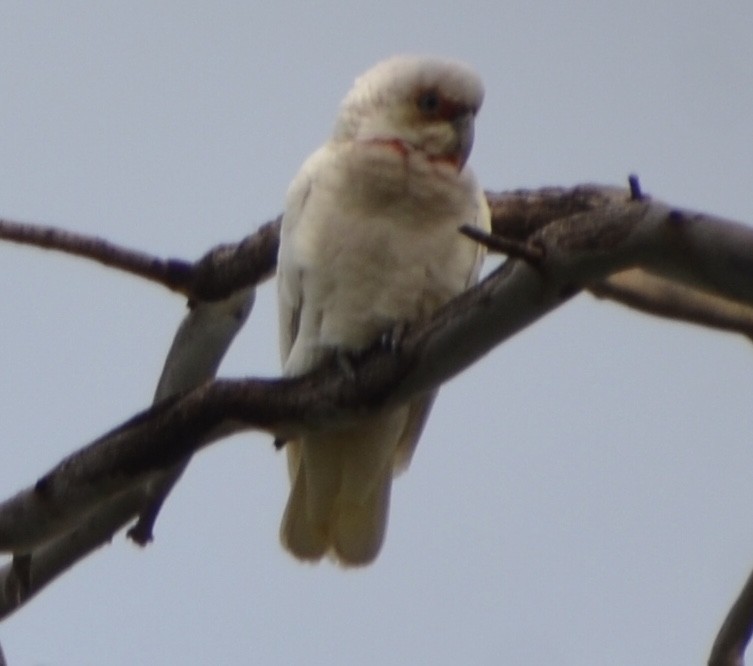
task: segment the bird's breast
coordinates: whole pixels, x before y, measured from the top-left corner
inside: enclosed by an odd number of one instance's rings
[[[311,338],[324,346],[362,348],[396,323],[425,318],[465,288],[475,262],[476,246],[458,232],[459,225],[473,221],[476,211],[475,189],[457,174],[438,174],[435,165],[413,163],[397,151],[374,149],[367,155],[347,155],[340,168],[321,176],[313,188],[307,205],[314,213],[296,233],[296,254],[301,260],[306,322],[315,329]]]

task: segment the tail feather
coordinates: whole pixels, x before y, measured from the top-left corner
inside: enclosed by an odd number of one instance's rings
[[[306,468],[301,464],[296,475],[282,520],[280,535],[282,545],[300,560],[317,561],[329,552],[335,560],[346,566],[357,566],[367,564],[374,560],[380,549],[385,535],[389,508],[392,474],[391,466],[386,466],[381,477],[374,485],[369,495],[358,502],[348,501],[339,497],[329,504],[329,511],[325,514],[312,512],[311,492],[308,487]]]
[[[292,486],[281,524],[280,537],[283,546],[299,559],[311,561],[319,561],[327,550],[328,544],[326,527],[316,528],[307,511],[307,487],[305,470],[304,466],[300,465]]]
[[[293,442],[289,452],[290,471],[293,481],[280,532],[283,545],[300,560],[317,561],[326,553],[345,566],[365,565],[374,560],[384,540],[389,509],[391,485],[397,446],[406,427],[408,408],[399,408],[393,411],[362,420],[352,429],[308,434],[299,441]],[[415,436],[421,427],[415,427]]]
[[[386,466],[383,474],[363,503],[341,502],[337,504],[332,528],[331,539],[335,557],[344,565],[359,566],[366,565],[375,559],[382,545],[386,530],[389,508],[392,474],[391,466]]]

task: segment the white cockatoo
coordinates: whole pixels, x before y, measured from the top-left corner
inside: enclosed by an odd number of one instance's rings
[[[483,99],[483,84],[471,69],[453,61],[433,58],[400,56],[381,62],[357,79],[341,106],[332,137],[305,162],[289,188],[283,219],[278,264],[280,336],[284,374],[291,377],[311,370],[330,354],[361,350],[401,324],[425,318],[477,280],[484,251],[458,231],[463,223],[489,230],[490,216],[484,195],[466,162],[472,147],[474,119]],[[313,430],[286,444],[292,487],[280,530],[283,545],[299,559],[317,561],[326,553],[345,566],[371,563],[379,551],[385,534],[393,473],[409,463],[435,396],[434,392],[414,398],[410,403],[361,418],[348,428]]]

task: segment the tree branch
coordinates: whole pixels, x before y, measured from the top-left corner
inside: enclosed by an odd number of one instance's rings
[[[71,255],[96,261],[109,267],[118,269],[161,284],[174,291],[183,291],[191,273],[191,265],[187,262],[175,259],[164,260],[149,254],[119,246],[100,238],[78,234],[50,226],[39,226],[0,219],[0,239],[44,249],[60,251]]]
[[[9,613],[67,566],[97,546],[144,507],[144,482],[158,479],[164,492],[153,494],[153,512],[142,515],[140,536],[148,537],[155,514],[179,467],[199,448],[238,430],[258,428],[285,439],[311,426],[339,428],[367,411],[387,408],[444,382],[585,287],[636,307],[750,335],[750,310],[753,306],[753,229],[723,219],[671,207],[645,198],[636,180],[629,191],[588,185],[570,190],[552,189],[489,195],[496,232],[517,243],[505,247],[538,248],[526,261],[511,259],[475,288],[460,296],[430,319],[407,328],[398,351],[372,347],[353,361],[353,374],[343,375],[335,362],[304,377],[275,380],[219,380],[167,398],[62,461],[35,484],[0,504],[0,549],[16,554],[13,563],[1,571],[0,615]],[[178,271],[162,266],[150,273],[173,276],[154,279],[199,301],[217,300],[269,276],[274,266],[280,221],[273,221],[238,245],[218,247],[195,264],[174,263]],[[712,664],[740,664],[753,624],[753,607],[740,596],[715,644]],[[142,255],[140,260],[104,260],[101,245],[87,255],[84,242],[73,252],[117,267],[154,265]],[[2,222],[0,236],[26,242],[24,233]],[[172,388],[180,391],[196,382],[177,382]],[[35,236],[37,245],[44,246],[43,234]],[[199,328],[199,342],[209,331]],[[66,244],[53,234],[60,248]]]
[[[647,313],[731,332],[740,332],[753,340],[753,310],[750,306],[704,292],[648,273],[640,269],[631,269],[610,276],[590,286],[588,290],[598,298],[609,298]]]
[[[49,226],[39,226],[0,219],[0,239],[89,259],[160,284],[169,289],[183,294],[193,301],[206,300],[219,300],[242,288],[255,285],[271,277],[275,266],[281,216],[264,224],[253,234],[237,244],[219,245],[194,262],[178,259],[164,259],[114,244],[100,238],[78,234]]]
[[[185,295],[193,302],[221,300],[239,289],[259,284],[271,276],[275,268],[281,216],[277,216],[239,243],[216,246],[195,263],[180,259],[164,259],[118,246],[98,238],[76,234],[51,227],[43,227],[0,220],[0,239],[63,252],[90,259],[156,282]],[[492,225],[495,233],[494,250],[516,253],[531,251],[528,241],[531,236],[553,221],[584,212],[598,210],[620,200],[646,200],[635,177],[631,175],[631,188],[629,192],[619,188],[591,185],[568,188],[548,188],[486,193],[492,214]],[[606,278],[604,284],[596,281],[587,288],[598,297],[608,298],[645,312],[728,331],[736,331],[750,337],[752,313],[742,306],[709,297],[688,285],[679,286],[670,281],[653,279],[644,271]]]
[[[98,238],[76,234],[51,227],[42,227],[0,220],[0,239],[56,250],[91,259],[159,283],[188,297],[192,302],[221,300],[239,289],[261,283],[272,275],[275,267],[281,215],[238,243],[216,246],[195,263],[180,259],[164,259],[118,246]],[[572,188],[548,188],[486,193],[492,214],[492,226],[497,238],[494,242],[496,251],[525,252],[529,238],[552,221],[585,212],[599,210],[618,201],[646,199],[635,176],[631,176],[631,190],[588,184]],[[594,282],[589,288],[598,297],[609,298],[646,312],[729,331],[751,335],[751,314],[745,308],[703,295],[689,285],[681,287],[665,281],[651,280],[644,271],[640,280],[637,272],[607,279],[605,283]]]
[[[135,516],[144,504],[144,490],[138,487],[130,492],[123,494],[108,502],[104,510],[93,514],[81,521],[79,526],[57,538],[51,540],[35,550],[30,560],[30,567],[26,574],[19,576],[14,561],[0,568],[0,620],[6,617],[32,598],[48,584],[78,561],[106,543]]]
[[[24,553],[69,529],[95,509],[102,499],[127,490],[135,477],[165,469],[227,432],[245,428],[261,428],[286,438],[307,427],[345,423],[363,411],[391,406],[446,381],[503,341],[566,300],[581,287],[609,273],[633,265],[673,275],[699,286],[753,302],[753,263],[744,256],[753,257],[753,229],[692,213],[681,213],[661,203],[627,201],[623,199],[593,213],[582,213],[547,224],[533,239],[544,249],[544,260],[536,267],[517,261],[510,261],[476,288],[462,295],[428,321],[407,330],[398,354],[378,349],[368,352],[355,367],[356,379],[345,378],[331,366],[303,378],[280,380],[224,380],[200,387],[183,397],[158,404],[62,462],[30,488],[0,505],[0,549]]]
[[[193,307],[180,326],[166,358],[165,364],[155,392],[154,404],[196,387],[215,376],[223,357],[250,314],[255,298],[254,288],[247,288],[235,292],[222,301],[202,302]],[[153,527],[162,505],[190,461],[188,457],[148,483],[147,492],[149,501],[141,512],[138,523],[128,531],[128,536],[141,546],[145,545],[153,539]]]
[[[126,492],[104,495],[88,515],[71,523],[77,526],[70,531],[60,530],[48,541],[43,541],[26,553],[14,555],[13,562],[0,569],[0,618],[9,614],[29,600],[45,586],[79,560],[106,542],[138,514],[139,520],[128,535],[142,545],[151,540],[152,528],[163,502],[189,462],[188,456],[162,472],[135,477]],[[236,292],[223,301],[200,303],[191,309],[176,333],[155,393],[155,403],[199,385],[213,377],[225,353],[250,313],[254,300],[254,289],[247,288]],[[87,499],[96,500],[96,496],[87,495]]]

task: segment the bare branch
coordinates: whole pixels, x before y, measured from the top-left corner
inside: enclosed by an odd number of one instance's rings
[[[583,185],[572,188],[551,187],[532,190],[518,190],[507,192],[486,192],[487,201],[490,206],[493,232],[507,239],[525,241],[554,220],[570,217],[578,213],[598,210],[616,203],[630,201],[630,194],[622,188],[594,185]]]
[[[612,275],[589,287],[589,291],[599,298],[608,298],[634,308],[652,314],[731,332],[739,332],[753,339],[753,308],[737,302],[717,296],[662,278],[650,274],[640,269],[632,269]]]
[[[481,230],[477,227],[469,225],[463,225],[458,229],[462,234],[486,247],[488,251],[504,254],[511,258],[519,258],[534,264],[543,259],[543,252],[541,248],[529,243],[506,238],[497,234],[491,234]]]
[[[139,521],[128,533],[134,540],[142,545],[151,540],[153,524],[165,499],[189,462],[189,458],[185,458],[172,467],[156,474],[133,476],[126,492],[109,492],[94,503],[95,496],[85,493],[87,501],[92,500],[93,509],[84,519],[71,521],[75,528],[68,532],[63,525],[49,541],[42,540],[30,552],[14,556],[13,562],[0,570],[0,618],[14,611],[77,561],[107,541],[136,515],[140,515]],[[227,349],[249,315],[254,301],[254,289],[248,288],[235,293],[225,300],[199,304],[192,308],[179,328],[167,357],[155,396],[157,402],[194,387],[213,377]]]
[[[241,289],[259,284],[272,276],[276,266],[281,220],[281,215],[264,224],[255,232],[237,244],[220,245],[211,250],[194,265],[189,288],[192,299],[210,301],[220,300]]]
[[[0,568],[0,620],[9,615],[34,596],[48,584],[78,561],[111,539],[113,535],[128,523],[144,504],[143,489],[138,488],[131,492],[122,494],[108,503],[102,511],[92,515],[81,523],[77,528],[35,550],[31,558],[29,575],[26,580],[20,581],[14,573],[12,562]]]
[[[145,475],[169,468],[199,448],[233,429],[258,427],[287,437],[308,424],[345,422],[361,411],[380,407],[405,397],[397,388],[398,383],[417,362],[424,340],[442,320],[435,320],[406,333],[399,354],[379,349],[371,350],[355,363],[356,375],[343,378],[336,364],[304,377],[285,380],[225,380],[203,385],[181,398],[165,401],[139,415],[63,461],[34,485],[0,505],[0,548],[6,551],[27,552],[66,532],[97,511],[101,504],[127,490]],[[475,299],[486,300],[485,291],[474,291],[458,304],[468,317]],[[507,283],[502,272],[498,272],[496,282]],[[496,280],[487,280],[485,290],[489,290]]]
[[[76,256],[93,260],[110,267],[115,268],[164,285],[170,289],[183,292],[191,274],[191,263],[175,259],[164,260],[148,254],[113,244],[101,238],[78,234],[49,226],[40,226],[9,221],[0,219],[0,239],[33,246],[43,249],[59,251]]]
[[[428,321],[407,330],[397,353],[380,349],[370,350],[354,365],[355,377],[343,377],[335,365],[304,377],[285,380],[225,380],[207,384],[178,399],[158,404],[64,461],[33,486],[0,505],[0,549],[24,553],[70,529],[93,512],[103,500],[128,490],[138,476],[166,469],[203,446],[232,431],[247,428],[264,429],[284,438],[313,425],[336,427],[363,412],[396,404],[446,381],[506,339],[569,298],[584,285],[633,264],[683,277],[709,290],[726,291],[753,304],[753,266],[744,254],[753,257],[753,229],[690,213],[678,213],[691,222],[677,230],[677,214],[672,208],[658,203],[626,201],[624,195],[621,201],[592,213],[581,213],[544,226],[535,239],[544,249],[544,259],[536,268],[516,260],[508,262],[478,287],[462,295]]]
[[[254,288],[247,288],[236,292],[224,300],[199,303],[193,307],[180,326],[169,351],[154,397],[154,404],[180,393],[187,391],[214,377],[225,353],[250,314],[255,298]],[[191,459],[187,458],[148,483],[147,492],[149,500],[142,512],[136,525],[128,531],[128,536],[142,546],[152,540],[154,524],[163,503]]]
[[[266,430],[283,440],[312,425],[338,428],[364,412],[389,407],[442,383],[585,287],[647,311],[750,335],[753,300],[753,229],[714,217],[681,210],[647,199],[634,179],[629,190],[590,186],[488,195],[495,232],[505,237],[501,247],[515,250],[528,261],[510,260],[474,289],[460,296],[429,320],[406,329],[398,350],[373,347],[353,362],[353,373],[344,376],[335,362],[305,377],[283,380],[223,380],[205,384],[162,401],[61,462],[34,485],[0,504],[0,550],[15,553],[14,562],[0,571],[0,616],[11,612],[63,570],[96,547],[141,511],[141,518],[132,536],[146,542],[161,503],[194,451],[235,431],[254,428]],[[217,247],[196,264],[162,262],[137,253],[124,260],[113,246],[70,242],[73,253],[136,272],[189,295],[198,303],[193,313],[196,323],[205,311],[211,321],[232,299],[209,304],[268,277],[274,268],[279,232],[279,219],[237,245]],[[750,580],[719,633],[710,664],[739,665],[753,625],[752,584]],[[159,398],[193,387],[216,369],[213,352],[192,366],[190,361],[171,380],[166,366]],[[203,323],[181,343],[176,358],[189,358],[212,336],[211,325]],[[27,242],[23,231],[9,223],[0,223],[0,237]],[[70,239],[52,233],[47,246],[40,231],[34,244],[63,250]],[[150,505],[144,511],[145,489],[151,481]]]
[[[242,288],[257,285],[272,275],[276,262],[281,216],[278,216],[238,243],[220,245],[212,249],[196,262],[179,259],[165,259],[113,244],[100,238],[73,233],[53,227],[20,223],[0,219],[0,239],[57,251],[92,260],[161,284],[196,301],[219,300]],[[486,192],[492,215],[492,223],[495,233],[509,243],[516,241],[525,242],[529,236],[553,220],[602,207],[617,199],[626,200],[630,197],[623,189],[591,185],[572,188],[545,188],[538,190],[520,190],[504,193]]]
[[[182,260],[165,260],[116,246],[97,238],[78,235],[52,228],[26,225],[0,220],[0,238],[76,254],[146,277],[187,295],[194,301],[210,301],[222,299],[239,289],[257,284],[270,277],[275,267],[280,221],[279,216],[239,243],[217,246],[195,263]],[[629,191],[619,188],[584,184],[574,188],[548,188],[497,193],[487,191],[487,199],[491,208],[493,229],[497,237],[494,249],[533,260],[537,251],[528,241],[536,233],[553,221],[625,202],[646,200],[636,177],[631,175]],[[744,308],[700,294],[687,285],[670,290],[668,281],[648,280],[645,270],[640,281],[633,277],[610,278],[603,284],[594,283],[588,287],[596,295],[609,298],[651,313],[750,335],[750,320]]]
[[[216,246],[196,262],[174,259],[165,259],[116,245],[100,238],[69,232],[55,227],[31,225],[0,219],[0,239],[50,250],[54,250],[95,261],[160,284],[193,300],[219,300],[239,289],[255,285],[271,277],[275,267],[280,221],[280,217],[261,226],[254,234],[237,244]]]

